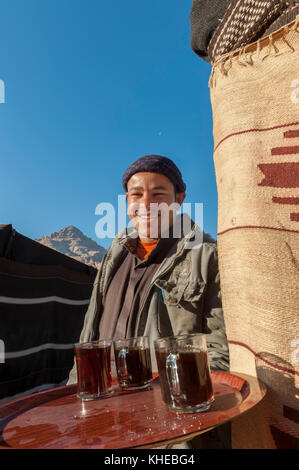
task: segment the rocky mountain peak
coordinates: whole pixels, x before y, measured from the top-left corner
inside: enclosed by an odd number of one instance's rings
[[[57,232],[54,232],[48,236],[44,236],[36,241],[57,251],[93,267],[99,269],[101,261],[106,251],[106,249],[99,245],[93,240],[83,234],[83,232],[76,227],[70,225],[70,226],[63,228]]]

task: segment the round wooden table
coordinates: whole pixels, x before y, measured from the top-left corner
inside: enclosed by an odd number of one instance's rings
[[[99,449],[150,448],[169,445],[190,439],[232,419],[256,405],[265,396],[266,388],[264,384],[255,378],[244,374],[224,372],[213,372],[212,377],[215,399],[209,411],[201,413],[185,414],[173,412],[166,407],[161,397],[159,378],[155,379],[149,389],[141,391],[123,392],[116,386],[113,394],[104,398],[87,402],[80,402],[76,396],[76,385],[60,387],[17,399],[0,406],[0,449],[78,449],[95,448]]]

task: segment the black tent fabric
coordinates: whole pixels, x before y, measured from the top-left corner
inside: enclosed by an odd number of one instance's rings
[[[74,354],[73,345],[79,338],[97,270],[47,247],[16,232],[11,225],[0,225],[0,404],[14,398],[64,384],[73,365]]]

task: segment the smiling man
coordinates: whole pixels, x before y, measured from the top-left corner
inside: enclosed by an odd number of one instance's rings
[[[183,214],[177,216],[176,211],[185,199],[186,186],[179,170],[171,159],[157,155],[147,155],[132,163],[123,175],[123,186],[126,193],[128,207],[127,211],[134,227],[125,229],[116,236],[103,259],[95,281],[92,295],[79,341],[87,341],[100,339],[113,339],[148,335],[152,346],[155,338],[181,334],[204,332],[207,336],[208,352],[211,370],[227,370],[229,366],[229,356],[221,303],[220,286],[217,258],[217,247],[215,241],[209,236],[200,232],[199,227],[190,220],[190,231],[186,234],[182,233],[182,228],[187,226],[181,223]],[[190,239],[198,233],[202,235],[202,243],[190,248]],[[75,365],[70,374],[69,383],[77,382]],[[152,347],[151,353],[153,370],[157,370],[155,354]]]
[[[128,205],[128,215],[134,226],[138,235],[137,242],[142,255],[142,250],[146,249],[148,254],[157,244],[161,238],[170,238],[171,234],[171,230],[176,219],[176,212],[180,207],[185,198],[185,186],[178,168],[176,174],[165,176],[171,167],[174,171],[173,163],[165,157],[152,156],[139,158],[136,163],[131,165],[126,172],[123,178],[123,184],[126,194]],[[144,168],[152,171],[140,171]]]
[[[140,242],[147,244],[155,244],[163,236],[163,232],[173,225],[174,211],[171,209],[181,205],[185,197],[185,193],[182,187],[178,193],[173,183],[165,175],[151,172],[138,172],[129,178],[127,185],[128,214],[134,226],[138,233]]]

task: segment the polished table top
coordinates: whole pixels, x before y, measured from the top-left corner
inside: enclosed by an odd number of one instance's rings
[[[167,408],[162,400],[158,377],[153,382],[149,390],[125,392],[115,387],[115,391],[111,396],[88,402],[80,402],[76,396],[76,385],[60,387],[17,399],[0,406],[0,448],[37,449],[57,449],[96,448],[108,449],[131,448],[149,448],[163,446],[190,439],[236,417],[256,405],[264,396],[266,392],[265,385],[254,377],[243,374],[224,372],[212,372],[212,378],[215,400],[209,411],[201,413],[185,414],[173,412]]]

